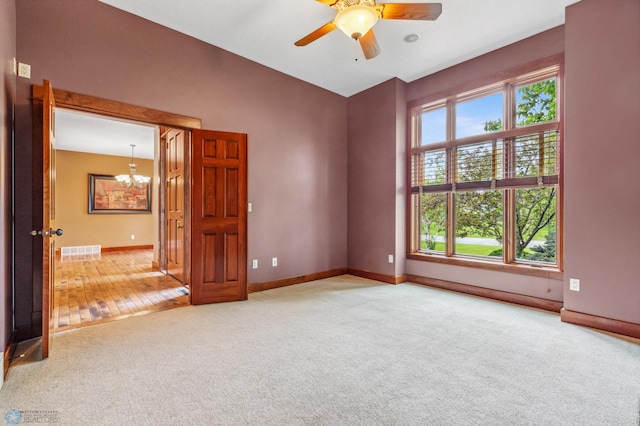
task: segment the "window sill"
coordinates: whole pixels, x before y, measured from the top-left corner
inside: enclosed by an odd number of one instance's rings
[[[494,271],[524,275],[559,280],[563,280],[563,273],[559,268],[534,265],[522,263],[506,264],[485,261],[468,258],[452,257],[447,257],[436,254],[411,253],[407,255],[407,259],[453,265]]]

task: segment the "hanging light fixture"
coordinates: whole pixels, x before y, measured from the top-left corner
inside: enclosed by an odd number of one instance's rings
[[[130,144],[132,149],[131,162],[129,165],[130,169],[130,174],[126,175],[124,174],[116,176],[116,180],[124,186],[131,187],[139,187],[148,183],[151,179],[149,176],[136,175],[136,165],[134,162],[134,150],[135,144]]]
[[[379,12],[375,9],[376,4],[374,0],[340,0],[333,6],[339,10],[334,21],[337,27],[341,30],[348,36],[356,40],[365,35],[376,23],[379,17]]]

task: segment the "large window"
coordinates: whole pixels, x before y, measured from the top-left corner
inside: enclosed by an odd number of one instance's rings
[[[559,84],[560,66],[556,65],[491,85],[414,106],[411,110],[412,125],[410,157],[411,258],[445,261],[449,259],[481,261],[492,264],[527,265],[556,268],[560,263],[557,240],[561,234],[559,227],[559,155],[561,142],[559,108]]]

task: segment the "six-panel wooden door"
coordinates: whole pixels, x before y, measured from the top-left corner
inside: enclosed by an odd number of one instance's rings
[[[247,300],[247,134],[232,133],[203,130],[193,130],[191,152],[191,221],[190,225],[191,239],[191,304],[199,304]]]
[[[167,273],[171,275],[180,281],[184,283],[185,255],[185,219],[184,215],[185,193],[185,130],[171,129],[166,133],[166,193],[165,197],[166,203],[166,234],[167,242],[166,247]]]

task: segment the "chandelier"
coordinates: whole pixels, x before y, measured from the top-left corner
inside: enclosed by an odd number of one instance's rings
[[[132,149],[131,162],[129,165],[130,169],[130,174],[126,175],[127,174],[118,175],[115,177],[118,182],[127,187],[139,187],[147,184],[152,179],[149,177],[136,174],[136,165],[134,162],[134,150],[135,144],[130,144]]]

